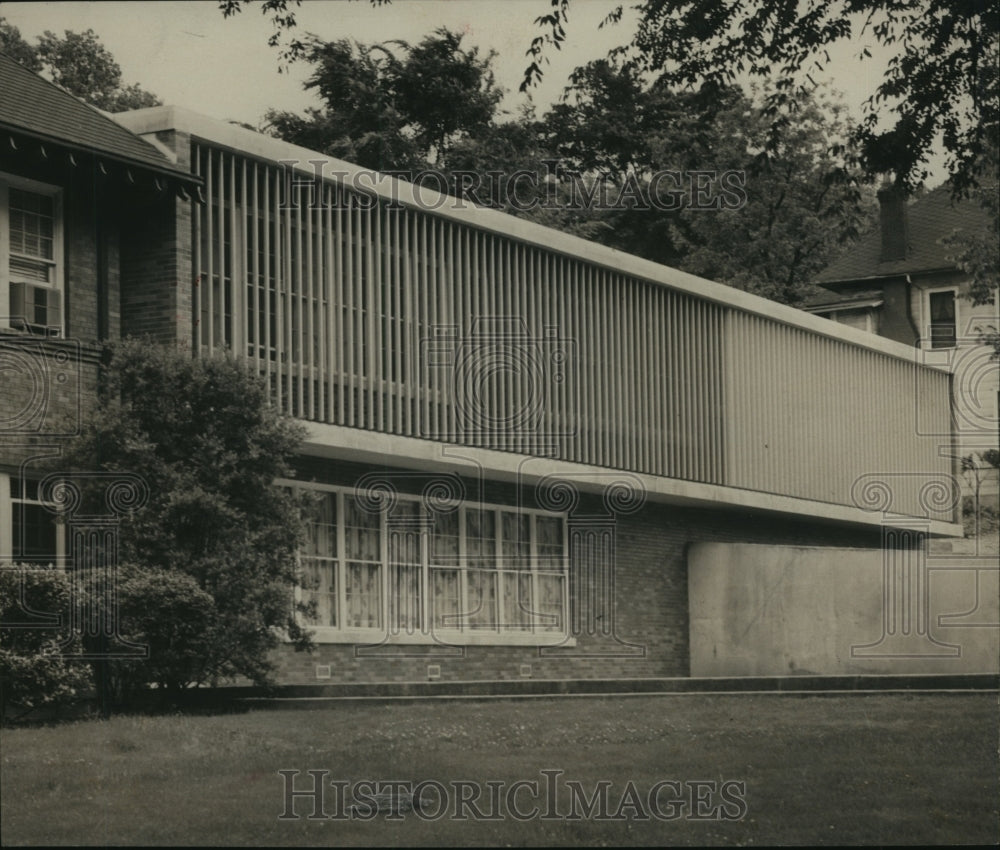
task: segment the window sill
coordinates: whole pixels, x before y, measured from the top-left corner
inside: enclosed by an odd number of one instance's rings
[[[401,633],[391,635],[380,629],[340,629],[325,627],[307,627],[317,644],[401,645],[495,646],[576,646],[576,639],[560,632],[546,633],[502,633],[485,631],[481,632],[450,630],[438,630],[432,633]]]

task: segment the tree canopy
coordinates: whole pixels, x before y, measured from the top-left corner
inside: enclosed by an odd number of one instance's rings
[[[529,107],[514,116],[503,116],[492,69],[495,56],[463,51],[460,36],[441,28],[414,47],[397,42],[366,45],[346,40],[325,42],[307,35],[313,72],[305,84],[319,95],[324,106],[301,115],[269,111],[270,130],[288,141],[381,171],[414,172],[435,168],[435,189],[445,184],[457,195],[470,185],[488,187],[523,172],[537,177],[519,184],[516,196],[490,188],[469,199],[626,251],[790,303],[801,301],[809,278],[829,261],[844,239],[857,235],[863,226],[859,175],[829,154],[829,143],[849,137],[842,105],[829,95],[799,95],[799,121],[768,152],[769,124],[765,108],[735,85],[682,91],[661,76],[650,83],[637,65],[612,58],[593,61],[573,71],[563,99],[539,116]],[[732,210],[712,201],[707,208],[693,209],[692,192],[729,190]],[[658,191],[669,201],[654,208],[639,201]],[[690,174],[698,174],[699,187],[691,185]]]
[[[670,85],[697,89],[705,85],[720,88],[753,78],[770,85],[768,100],[772,145],[793,121],[797,102],[816,88],[816,79],[831,65],[830,49],[862,35],[889,54],[888,66],[868,100],[864,119],[851,131],[857,163],[870,175],[893,173],[898,184],[911,189],[925,178],[928,153],[941,141],[955,192],[966,194],[977,181],[984,152],[997,140],[1000,97],[998,81],[998,40],[1000,36],[1000,7],[984,0],[942,4],[939,0],[752,0],[743,4],[724,0],[643,0],[628,4],[607,0],[606,24],[622,21],[626,4],[637,16],[637,32],[618,50],[649,73],[662,75]],[[571,38],[569,27],[573,0],[550,0],[550,12],[535,18],[540,32],[528,46],[521,91],[527,91],[541,79],[550,49],[558,49]],[[260,0],[261,11],[272,16],[275,29],[272,44],[296,25],[289,0]],[[254,0],[219,0],[224,13],[231,15]],[[301,43],[293,39],[282,55],[289,60],[301,54]],[[862,61],[872,57],[865,47],[857,58]],[[373,6],[388,5],[388,0],[369,0]]]
[[[802,95],[797,103],[799,120],[768,153],[769,120],[759,103],[768,93],[754,97],[735,86],[677,91],[662,76],[646,86],[636,66],[601,59],[574,72],[566,98],[550,110],[543,123],[554,156],[579,171],[600,174],[618,188],[638,187],[643,194],[674,194],[676,204],[662,210],[627,204],[596,214],[605,226],[592,237],[629,252],[787,303],[797,303],[808,293],[808,281],[850,240],[872,225],[866,209],[867,191],[854,171],[829,154],[830,141],[845,140],[849,131],[843,104],[830,94]]]
[[[267,123],[285,139],[368,167],[386,170],[413,168],[443,161],[451,147],[468,136],[482,136],[493,124],[502,92],[496,85],[491,68],[494,53],[481,58],[477,50],[462,48],[462,36],[441,27],[414,46],[400,40],[367,46],[346,38],[327,43],[314,36],[307,37],[304,57],[315,68],[304,85],[316,91],[323,103],[322,109],[310,109],[305,117],[271,109],[266,116]]]
[[[816,78],[831,65],[829,49],[862,34],[890,53],[885,73],[866,103],[865,116],[852,133],[858,163],[868,174],[894,173],[896,182],[911,189],[926,177],[926,158],[939,139],[946,153],[954,190],[964,193],[976,182],[985,152],[998,133],[998,39],[1000,35],[1000,6],[979,1],[945,4],[932,0],[808,0],[755,0],[735,5],[727,0],[646,0],[630,5],[639,18],[635,36],[621,51],[647,71],[658,73],[672,85],[723,87],[749,77],[773,82],[766,104],[772,120],[772,145],[794,118],[798,97],[816,88]],[[546,47],[565,43],[572,0],[551,0],[551,11],[535,21],[543,30],[528,49],[531,60],[521,84],[524,91],[540,79]],[[624,5],[609,3],[608,22],[621,21]],[[870,59],[868,48],[862,48],[858,60]]]
[[[17,28],[0,18],[0,49],[32,71],[45,74],[67,91],[100,109],[111,112],[118,112],[158,105],[162,102],[153,94],[143,89],[137,84],[124,85],[121,68],[91,28],[80,34],[66,29],[62,38],[49,31],[43,32],[35,46],[24,39]]]

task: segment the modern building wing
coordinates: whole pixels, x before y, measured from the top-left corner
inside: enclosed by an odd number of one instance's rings
[[[914,349],[518,219],[177,108],[159,107],[114,117],[184,191],[154,182],[140,192],[125,173],[97,197],[54,173],[47,184],[64,205],[31,220],[38,233],[74,232],[79,247],[52,249],[65,266],[69,319],[49,332],[44,345],[95,351],[102,338],[142,334],[189,347],[195,357],[224,346],[246,358],[270,383],[275,404],[309,426],[293,485],[317,494],[298,593],[313,604],[316,653],[280,652],[281,680],[296,683],[652,677],[770,669],[771,661],[799,650],[781,646],[763,664],[712,668],[712,647],[729,646],[724,627],[703,613],[740,602],[735,596],[702,598],[720,564],[717,548],[709,562],[689,554],[700,546],[751,546],[896,553],[900,575],[918,576],[921,547],[929,536],[959,534],[954,461],[937,450],[952,432],[950,373]],[[14,403],[1,462],[0,524],[21,522],[13,557],[31,536],[23,518],[41,515],[31,469],[33,437],[42,426]],[[4,269],[21,259],[12,242],[28,213],[4,211]],[[884,670],[879,660],[847,660],[822,650],[830,670]],[[916,616],[924,602],[902,589],[887,603]],[[3,161],[0,178],[13,185],[35,166]],[[32,326],[9,326],[9,349],[39,337]],[[863,644],[881,607],[864,603],[858,640]],[[805,560],[795,586],[817,588]],[[94,377],[83,377],[77,395],[92,393]],[[38,531],[38,545],[64,551]],[[718,593],[740,594],[723,582]]]
[[[119,117],[130,129],[174,145],[205,184],[206,205],[192,206],[192,263],[197,272],[190,293],[191,339],[196,351],[223,344],[243,353],[267,376],[287,413],[312,423],[310,445],[315,453],[380,461],[405,457],[441,468],[452,445],[475,450],[476,461],[493,476],[536,480],[560,471],[597,482],[608,468],[636,475],[649,498],[666,503],[737,507],[865,524],[882,522],[857,502],[857,483],[876,470],[951,475],[950,461],[934,456],[935,438],[950,431],[947,372],[925,366],[912,348],[832,325],[794,309],[533,224],[176,108],[152,108]],[[921,513],[918,490],[898,496],[899,513]],[[954,517],[942,511],[933,520],[948,523]]]

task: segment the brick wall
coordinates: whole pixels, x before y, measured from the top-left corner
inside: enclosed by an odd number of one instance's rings
[[[299,653],[284,645],[275,654],[280,684],[411,682],[426,681],[428,664],[439,665],[441,681],[471,681],[521,679],[521,665],[530,665],[532,679],[639,678],[689,675],[689,636],[686,548],[694,542],[719,541],[852,546],[879,546],[879,531],[846,531],[821,524],[777,519],[729,510],[709,511],[647,503],[636,513],[610,516],[599,497],[582,497],[570,517],[570,529],[605,528],[613,525],[616,550],[613,573],[615,586],[613,611],[582,612],[575,647],[473,646],[458,648],[435,646],[406,646],[358,647],[347,644],[318,644],[313,654]],[[303,460],[298,478],[349,486],[374,468],[353,464]],[[536,507],[533,488],[519,489],[512,485],[468,480],[466,490],[471,501],[478,497],[488,502]],[[580,563],[570,563],[572,599],[586,600],[588,593]],[[331,680],[316,678],[316,665],[331,665]],[[595,620],[595,614],[614,618],[610,628],[604,618]]]
[[[0,338],[0,468],[15,474],[22,464],[34,458],[58,452],[66,439],[76,433],[96,398],[100,351],[98,345],[69,340],[45,340],[19,335]]]
[[[160,342],[190,346],[192,323],[192,220],[190,203],[168,194],[142,198],[122,228],[122,252],[121,331],[123,335],[151,337]],[[172,134],[171,145],[182,149],[189,145],[189,140],[182,134]]]

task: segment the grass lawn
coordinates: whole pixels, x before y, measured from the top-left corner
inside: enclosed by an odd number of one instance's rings
[[[216,716],[127,717],[2,731],[2,835],[4,844],[357,845],[668,845],[997,843],[998,831],[997,699],[995,694],[851,696],[659,696],[383,704],[341,704],[310,711],[262,711]],[[298,789],[311,782],[305,770],[328,770],[328,780],[435,780],[445,785],[450,809],[437,820],[423,820],[412,811],[397,819],[309,819],[311,800],[295,800],[300,819],[279,819],[285,803],[282,769],[299,770]],[[558,770],[555,819],[517,820],[501,805],[502,820],[452,819],[459,792],[449,782],[465,780],[481,784],[480,811],[491,814],[489,780],[503,783],[503,798],[517,779],[541,783],[537,801],[523,786],[513,800],[522,813],[547,806],[543,770]],[[638,794],[638,807],[622,808],[620,820],[566,819],[572,803],[565,781],[578,781],[589,798],[600,780],[609,780],[609,814],[615,814],[631,780]],[[673,820],[637,817],[648,805],[648,793],[660,780],[715,782],[701,787],[701,813],[743,815],[739,820],[691,819],[692,802],[669,806],[692,786],[662,786],[661,814],[681,813]],[[718,807],[718,789],[725,780],[745,782],[745,806]],[[336,792],[325,792],[326,814],[336,813]],[[432,788],[423,797],[436,801]]]

